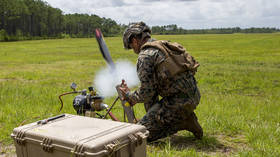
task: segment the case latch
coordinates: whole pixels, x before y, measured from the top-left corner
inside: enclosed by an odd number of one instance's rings
[[[71,153],[75,155],[75,157],[84,157],[85,155],[84,150],[84,146],[82,145],[74,145],[76,146],[72,149]]]
[[[137,147],[141,145],[142,145],[143,141],[143,140],[147,138],[147,135],[141,132],[136,132],[138,133],[128,135],[129,141],[130,139],[129,149],[130,153],[130,157],[134,157],[135,149]]]
[[[120,152],[118,151],[121,147],[122,149],[122,146],[119,146],[122,144],[118,141],[120,140],[115,140],[111,143],[106,145],[105,147],[109,153],[109,156],[112,157],[120,157]]]
[[[43,150],[50,153],[51,152],[53,151],[52,140],[48,138],[44,138],[40,145],[41,145]]]
[[[128,134],[129,141],[130,139],[129,147],[129,151],[130,157],[134,157],[135,149],[138,145],[138,140],[135,135],[131,134],[129,136]]]
[[[140,132],[137,132],[135,135],[137,139],[137,146],[142,144],[144,139],[146,139],[148,136],[148,132],[144,133]]]
[[[24,133],[25,132],[19,132],[15,137],[15,139],[16,143],[20,145],[24,145],[25,144]]]

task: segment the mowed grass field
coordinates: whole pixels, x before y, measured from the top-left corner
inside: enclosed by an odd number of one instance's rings
[[[157,143],[151,144],[147,147],[149,157],[210,156],[280,156],[280,34],[233,34],[231,35],[185,35],[153,36],[154,38],[175,41],[182,44],[201,64],[196,76],[202,96],[201,103],[195,111],[204,130],[205,135],[202,140],[194,140],[193,135],[186,131],[182,131],[173,136],[161,140]],[[60,103],[59,105],[58,95],[64,92],[71,91],[69,86],[73,82],[77,83],[80,90],[92,85],[95,74],[106,65],[99,51],[96,41],[92,39],[69,39],[28,41],[0,43],[0,154],[7,153],[5,147],[12,144],[10,136],[13,128],[23,123],[28,123],[59,114]],[[123,59],[136,63],[137,55],[130,51],[124,50],[121,37],[105,38],[105,39],[114,60]],[[71,104],[74,96],[65,96],[63,99],[65,103],[62,113],[76,114]],[[142,103],[135,106],[136,117],[142,117],[145,113]],[[123,112],[119,101],[113,111],[121,120]],[[114,98],[105,98],[105,103],[112,104]]]

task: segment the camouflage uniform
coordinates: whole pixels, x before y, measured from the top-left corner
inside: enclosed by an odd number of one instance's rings
[[[150,133],[148,140],[150,142],[173,134],[180,130],[187,130],[193,132],[197,138],[201,138],[203,134],[202,129],[197,120],[194,110],[198,104],[200,99],[200,93],[197,87],[195,77],[189,72],[184,72],[177,75],[171,79],[164,79],[166,74],[157,68],[159,64],[165,59],[165,55],[159,50],[155,48],[147,48],[141,50],[138,57],[137,66],[137,73],[141,83],[139,89],[132,93],[129,93],[128,98],[130,102],[137,103],[143,103],[147,112],[145,116],[140,120],[139,124],[146,126]],[[159,96],[163,97],[159,100]],[[152,41],[151,38],[148,42]]]

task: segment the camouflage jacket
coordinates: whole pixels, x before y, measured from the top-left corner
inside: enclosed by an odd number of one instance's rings
[[[163,61],[164,61],[165,57],[164,53],[159,50],[155,48],[147,48],[141,50],[138,57],[137,66],[137,72],[140,82],[140,86],[135,92],[129,93],[128,98],[130,102],[137,103],[144,103],[146,111],[154,104],[159,101],[159,96],[163,97],[168,97],[174,104],[169,105],[184,104],[192,104],[194,109],[198,105],[200,98],[199,88],[198,90],[194,76],[188,71],[178,74],[174,78],[170,79],[163,79],[165,74],[156,67]],[[149,43],[152,39],[148,41]]]

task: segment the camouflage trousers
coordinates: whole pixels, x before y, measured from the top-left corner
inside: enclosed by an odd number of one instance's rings
[[[153,105],[152,106],[148,111],[144,117],[137,123],[143,125],[144,125],[150,133],[149,132],[149,136],[147,139],[148,142],[151,142],[161,138],[163,138],[176,133],[181,130],[187,130],[193,133],[196,138],[201,139],[203,135],[203,131],[201,127],[193,110],[187,110],[183,108],[178,105],[170,105],[170,103],[174,104],[174,102],[170,102],[167,98],[163,98],[158,102]]]

